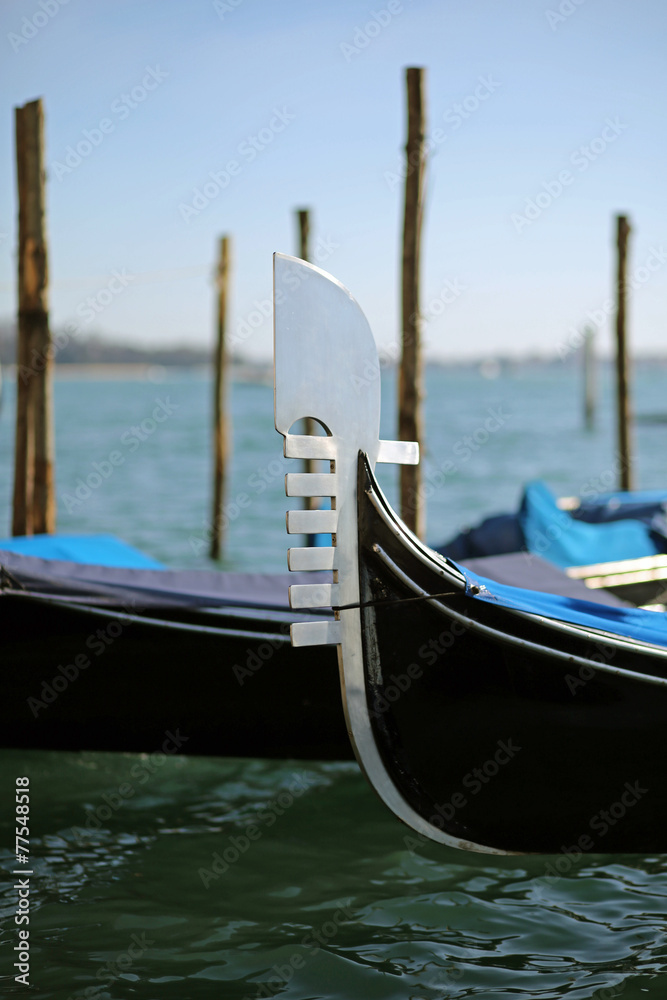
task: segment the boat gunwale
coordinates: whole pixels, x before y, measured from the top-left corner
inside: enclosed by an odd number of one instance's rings
[[[498,605],[510,614],[549,628],[583,638],[590,637],[591,641],[598,642],[602,640],[625,650],[636,650],[659,659],[667,659],[667,648],[639,639],[629,639],[603,629],[570,623],[544,615],[504,605]],[[417,547],[408,533],[387,501],[364,456],[366,467],[371,477],[373,489],[365,492],[369,501],[388,527],[398,539],[430,569],[444,577],[440,560],[446,558],[433,551],[433,560],[429,562],[429,548],[421,543]],[[597,661],[580,658],[582,662],[595,668],[606,667],[611,673],[624,668],[612,668]],[[426,599],[428,592],[422,590],[410,579],[410,589],[417,591]],[[461,572],[461,578],[465,583],[465,576]],[[394,563],[385,553],[385,558]],[[630,676],[638,676],[629,671]],[[398,572],[402,574],[401,570],[397,567]]]
[[[132,624],[141,624],[147,626],[195,633],[271,641],[280,640],[280,644],[289,645],[290,635],[277,632],[263,632],[211,626],[130,614],[125,612],[96,607],[89,605],[67,601],[47,595],[36,594],[31,592],[10,591],[1,596],[36,602],[76,612],[83,612],[98,617],[110,618]]]

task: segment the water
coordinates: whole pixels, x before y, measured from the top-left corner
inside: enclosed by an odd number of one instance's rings
[[[3,797],[0,861],[7,875],[2,894],[2,995],[63,999],[89,996],[107,1000],[220,1000],[262,997],[403,1000],[446,998],[636,998],[665,996],[662,976],[667,954],[667,866],[662,856],[484,857],[417,843],[375,798],[355,765],[190,758],[176,754],[128,755],[1,751],[0,782]],[[203,377],[176,373],[161,382],[61,381],[56,384],[59,530],[111,531],[173,565],[207,566],[204,545],[209,491],[208,384]],[[565,370],[519,370],[488,381],[473,372],[429,372],[427,478],[430,484],[429,538],[440,541],[479,516],[516,506],[522,480],[541,474],[559,494],[607,487],[614,476],[614,437],[607,383],[595,433],[581,431],[578,386]],[[226,565],[237,569],[285,568],[283,469],[279,439],[273,430],[271,387],[239,384],[234,387],[234,465],[228,504],[244,493],[250,501],[231,508]],[[11,950],[16,942],[13,831],[8,812],[16,775],[29,775],[31,800],[30,990],[13,981]],[[639,486],[664,487],[665,424],[637,429]],[[0,531],[9,531],[12,400],[9,392],[0,418]],[[664,410],[664,370],[638,371],[635,396],[643,412]],[[124,459],[78,504],[64,500],[114,453]],[[395,498],[395,473],[384,469],[383,486]],[[382,435],[392,436],[393,415],[387,403]],[[495,415],[494,429],[483,435],[490,408]]]
[[[58,527],[63,532],[111,532],[173,566],[207,567],[211,491],[210,382],[201,374],[157,372],[153,381],[65,380],[55,382]],[[489,513],[516,509],[525,480],[541,475],[559,495],[614,487],[618,477],[608,371],[601,372],[601,403],[595,432],[582,430],[580,387],[573,373],[560,367],[519,369],[489,381],[468,368],[450,372],[435,369],[428,372],[426,411],[427,440],[423,456],[428,497],[428,539],[436,544]],[[273,428],[273,391],[269,385],[235,384],[232,392],[234,416],[233,457],[226,507],[228,524],[225,569],[283,571],[286,567],[284,474],[291,466],[282,456],[282,441]],[[664,487],[667,423],[637,427],[637,486]],[[14,390],[8,381],[0,419],[0,537],[10,532]],[[666,412],[665,391],[667,368],[653,367],[636,372],[635,398],[638,412]],[[383,376],[382,437],[395,437],[394,374]],[[391,503],[396,503],[396,467],[378,466],[378,475]]]

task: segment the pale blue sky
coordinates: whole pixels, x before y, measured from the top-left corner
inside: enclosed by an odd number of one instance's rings
[[[320,3],[315,0],[190,0],[68,0],[9,0],[0,9],[1,63],[0,316],[15,310],[15,186],[12,107],[40,95],[46,100],[48,200],[53,326],[75,319],[84,335],[94,328],[115,339],[143,344],[210,343],[213,332],[212,271],[218,235],[232,234],[235,260],[231,327],[246,354],[270,356],[271,325],[255,308],[270,296],[272,251],[296,252],[295,207],[311,206],[315,237],[322,238],[321,264],[347,285],[366,311],[381,347],[396,343],[403,184],[390,181],[400,165],[405,128],[404,67],[426,66],[429,132],[437,139],[430,159],[423,259],[423,298],[428,352],[436,357],[558,351],[572,328],[603,307],[613,285],[613,213],[628,211],[634,227],[631,269],[650,259],[654,271],[640,271],[630,313],[632,346],[638,351],[663,350],[667,307],[667,203],[664,195],[667,7],[662,0],[466,0],[420,0]],[[183,208],[231,160],[238,164],[224,191],[211,184],[196,214]],[[83,322],[85,298],[100,294],[105,305],[94,323]],[[85,129],[99,142],[77,164],[66,150],[85,140]],[[104,290],[114,270],[136,276],[111,297]],[[611,321],[603,322],[599,340],[603,349],[611,346]],[[522,225],[527,202],[538,197],[537,217]],[[261,135],[254,159],[246,140]]]

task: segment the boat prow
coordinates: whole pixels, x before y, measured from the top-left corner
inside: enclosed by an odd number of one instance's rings
[[[332,531],[334,544],[327,549],[290,549],[289,566],[296,569],[334,569],[333,584],[291,587],[291,608],[332,607],[335,620],[292,625],[293,645],[336,644],[345,714],[355,754],[368,779],[390,809],[418,833],[444,844],[487,853],[664,851],[667,847],[667,764],[662,748],[667,720],[667,626],[664,615],[635,608],[614,607],[497,584],[477,577],[424,546],[396,516],[380,491],[374,473],[376,461],[416,461],[416,445],[379,442],[380,380],[366,377],[379,368],[372,335],[357,303],[335,279],[303,262],[277,255],[275,316],[276,428],[284,435],[286,457],[329,459],[328,474],[290,474],[285,482],[288,496],[332,497],[325,528],[314,526],[319,511],[288,512],[288,532]],[[326,437],[293,436],[293,422],[308,415],[326,427]]]

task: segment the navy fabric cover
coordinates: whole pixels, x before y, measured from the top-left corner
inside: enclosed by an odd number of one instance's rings
[[[597,509],[620,510],[629,506],[639,505],[645,507],[654,508],[658,506],[667,504],[667,490],[634,490],[632,491],[619,491],[600,494],[591,498],[582,497],[580,509],[593,511]],[[620,516],[624,516],[621,512]]]
[[[128,609],[139,605],[146,608],[183,607],[242,608],[264,610],[289,610],[288,587],[292,584],[331,583],[332,572],[283,573],[279,574],[223,572],[212,570],[184,570],[131,568],[88,565],[79,562],[42,559],[0,550],[0,590],[13,590],[17,585],[27,591],[98,606],[127,604]],[[312,609],[298,614],[332,614],[326,609]]]
[[[517,552],[525,548],[524,538],[517,514],[505,514],[488,517],[477,526],[463,532],[455,538],[444,544],[434,547],[439,553],[456,561]]]
[[[589,589],[583,581],[571,578],[560,568],[540,557],[525,551],[465,560],[462,565],[476,576],[490,579],[503,584],[524,589],[559,595],[586,601],[618,607],[629,607],[633,605],[603,588]]]

